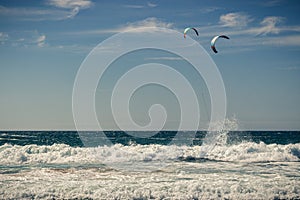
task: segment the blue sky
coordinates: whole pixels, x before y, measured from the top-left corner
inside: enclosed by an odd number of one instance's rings
[[[77,72],[81,64],[90,51],[98,44],[116,33],[146,27],[162,27],[181,31],[190,26],[195,27],[199,32],[199,38],[189,32],[189,36],[202,45],[216,64],[222,76],[226,90],[227,100],[227,117],[237,117],[240,129],[300,130],[300,25],[299,21],[300,5],[298,1],[280,0],[258,1],[221,1],[217,0],[197,1],[179,1],[175,0],[155,1],[124,1],[54,0],[34,1],[0,0],[0,130],[29,129],[75,129],[72,114],[72,91]],[[132,105],[133,118],[143,124],[147,124],[147,108],[154,103],[163,103],[170,114],[170,120],[166,126],[167,130],[176,127],[172,121],[178,120],[179,112],[177,108],[178,104],[168,90],[154,86],[145,88],[144,92],[136,93],[135,100],[136,105]],[[109,99],[110,90],[100,85],[96,95],[99,120],[108,130],[116,128],[103,100]],[[159,56],[161,63],[176,67],[181,61],[173,58],[166,52],[145,52],[140,53],[139,57],[151,56],[152,60]],[[218,40],[218,54],[214,54],[210,49],[210,41],[213,35],[225,34],[232,38],[228,41]],[[128,55],[118,67],[126,63],[129,69],[137,56]],[[184,74],[196,83],[192,70],[187,70]],[[108,74],[107,80],[113,79],[118,70],[111,70]],[[107,85],[113,84],[109,80]]]

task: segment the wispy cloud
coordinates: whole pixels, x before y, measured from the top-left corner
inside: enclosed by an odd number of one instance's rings
[[[1,33],[0,31],[0,44],[4,45],[3,44],[15,47],[45,47],[46,45],[46,35],[44,34],[39,33],[39,32],[35,30],[33,31],[27,31],[15,32],[11,32],[9,36],[5,33]]]
[[[63,8],[72,9],[77,8],[81,9],[88,8],[92,6],[92,2],[89,0],[50,0],[47,2],[51,5],[55,6],[59,8]]]
[[[228,13],[220,16],[218,25],[210,25],[206,26],[198,27],[199,32],[203,39],[199,38],[199,40],[205,44],[209,44],[210,39],[215,35],[223,34],[228,35],[231,39],[225,46],[229,47],[238,46],[238,50],[234,48],[227,51],[232,53],[237,51],[241,51],[242,48],[247,51],[256,49],[259,47],[281,47],[285,46],[292,47],[300,47],[300,25],[286,25],[287,19],[280,16],[267,16],[262,19],[256,19],[252,17],[245,13]],[[238,20],[240,17],[242,20]]]
[[[299,47],[300,45],[300,35],[286,36],[276,35],[278,36],[272,36],[254,37],[244,36],[238,37],[234,37],[230,44],[232,46],[247,47],[251,47],[251,46],[255,47],[262,46],[271,46],[276,47],[276,46],[280,47],[284,46],[295,47]]]
[[[149,2],[147,2],[147,6],[152,8],[157,7],[157,4]]]
[[[300,66],[287,66],[289,67],[284,67],[276,68],[279,70],[292,71],[300,70]]]
[[[92,6],[93,5],[91,1],[87,0],[50,0],[46,2],[46,7],[9,7],[1,6],[0,4],[0,16],[13,17],[14,17],[20,20],[34,21],[55,20],[53,21],[59,20],[63,20],[73,18],[78,14],[81,9],[86,9]]]
[[[42,15],[49,14],[49,11],[44,9],[40,9],[26,8],[19,8],[21,7],[15,8],[11,8],[5,7],[0,5],[0,15],[13,16],[13,15],[18,16],[35,15]]]
[[[173,23],[170,23],[164,22],[154,17],[150,17],[140,21],[129,23],[123,27],[121,27],[121,30],[124,31],[133,31],[138,28],[158,28],[156,27],[165,28],[171,28],[173,25]]]
[[[116,33],[123,32],[147,32],[155,30],[155,28],[173,28],[173,23],[170,23],[162,21],[154,17],[149,17],[151,18],[146,18],[146,19],[134,22],[128,22],[127,24],[117,27],[110,29],[101,29],[84,31],[80,31],[69,33],[67,34],[91,34],[89,35],[98,34]]]
[[[150,2],[145,3],[147,4],[127,4],[122,6],[126,8],[137,9],[152,8],[158,7],[156,6],[158,5]]]
[[[1,32],[0,33],[0,44],[4,44],[8,39],[9,38],[8,34]]]
[[[287,20],[286,18],[279,16],[267,16],[262,19],[255,19],[245,13],[228,13],[220,16],[218,25],[212,25],[197,27],[202,37],[212,37],[215,35],[224,34],[229,36],[244,37],[250,37],[248,36],[254,37],[268,38],[275,35],[280,35],[285,32],[284,41],[288,41],[287,44],[293,45],[291,38],[298,38],[294,35],[300,33],[300,25],[284,25]]]
[[[169,56],[167,57],[150,57],[145,59],[148,60],[166,60],[170,61],[175,60],[176,61],[180,60],[184,60],[184,59],[180,57]]]
[[[123,7],[128,8],[138,9],[145,8],[145,6],[143,5],[123,5]]]
[[[69,13],[70,14],[65,17],[69,18],[72,18],[76,16],[79,12],[81,9],[85,9],[90,8],[93,4],[91,0],[48,0],[48,4],[54,6],[58,8],[67,9],[71,9]]]
[[[244,27],[248,25],[248,23],[252,21],[252,19],[247,15],[243,13],[229,13],[220,16],[220,20],[219,22],[222,26],[227,27]]]
[[[36,43],[38,47],[44,47],[45,46],[46,36],[47,35],[43,35],[39,36],[36,40]]]
[[[264,42],[263,40],[262,44],[269,45],[286,46],[300,46],[300,35],[293,35],[291,36],[284,36],[272,37],[264,38]]]
[[[260,23],[262,26],[262,27],[258,29],[258,34],[266,34],[271,33],[278,34],[280,32],[280,28],[276,27],[277,24],[283,21],[283,19],[282,17],[270,16],[272,17],[267,17],[263,19],[264,20]]]
[[[284,0],[271,0],[267,1],[263,1],[260,3],[262,6],[269,7],[279,6],[283,1]]]
[[[217,11],[218,10],[223,9],[220,7],[205,7],[203,8],[202,9],[201,7],[200,12],[205,14]]]
[[[75,14],[71,14],[75,11],[60,10],[54,9],[34,8],[11,8],[0,6],[0,16],[10,17],[14,17],[18,19],[18,20],[27,21],[37,21],[54,20],[52,21],[64,20],[69,18]]]
[[[229,32],[225,29],[222,31],[224,32],[231,35],[252,35],[256,36],[263,35],[263,36],[270,35],[275,35],[279,34],[283,32],[290,32],[299,33],[300,31],[300,26],[285,26],[281,25],[284,20],[286,20],[282,17],[278,16],[268,16],[263,19],[259,24],[259,26],[243,27],[245,28],[236,29],[232,28]]]
[[[68,18],[70,14],[70,12],[65,10],[61,10],[45,8],[41,8],[21,7],[8,7],[0,6],[0,16],[9,17],[14,17],[20,20],[36,21],[51,20],[60,20]]]
[[[65,52],[77,54],[88,54],[94,47],[94,45],[87,45],[72,44],[68,45],[52,45],[47,46],[47,49],[52,49],[50,50]]]

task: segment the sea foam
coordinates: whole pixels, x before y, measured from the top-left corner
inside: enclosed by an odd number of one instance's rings
[[[202,146],[148,145],[136,145],[126,146],[119,144],[108,146],[88,148],[86,147],[73,147],[63,144],[56,144],[49,146],[27,145],[23,146],[6,144],[0,147],[0,165],[36,164],[52,164],[75,163],[90,163],[136,161],[140,162],[159,161],[175,161],[179,158],[188,157],[192,157],[196,159],[201,158]],[[216,145],[207,152],[206,153],[206,158],[212,160],[236,162],[279,162],[300,161],[300,144],[290,144],[286,145],[270,144],[268,145],[262,142],[258,143],[250,142],[245,142],[240,144],[230,145]]]

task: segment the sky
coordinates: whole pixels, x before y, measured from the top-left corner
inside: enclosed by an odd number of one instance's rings
[[[44,0],[36,1],[0,0],[0,130],[75,130],[72,109],[72,95],[75,79],[81,65],[94,47],[116,34],[141,28],[166,28],[182,32],[187,27],[195,27],[199,33],[199,37],[190,31],[187,36],[201,45],[216,65],[222,77],[226,91],[226,99],[227,117],[237,119],[240,130],[300,130],[300,3],[294,0],[238,1],[204,0],[189,0],[185,1],[169,0],[160,1],[154,0],[117,1],[67,0]],[[104,129],[117,129],[110,108],[110,99],[113,87],[121,76],[135,65],[155,61],[179,70],[191,83],[201,104],[200,108],[204,125],[209,118],[209,95],[202,78],[196,77],[192,67],[178,56],[164,51],[146,49],[139,52],[132,52],[113,63],[102,80],[98,84],[95,96],[95,108],[99,122]],[[147,85],[134,92],[129,108],[133,119],[140,125],[147,125],[149,121],[148,111],[152,104],[160,104],[164,106],[168,116],[164,129],[176,129],[180,120],[180,109],[174,94],[167,88],[157,85]],[[212,37],[220,34],[228,35],[230,40],[220,39],[217,44],[218,54],[213,53],[210,49],[210,41]]]

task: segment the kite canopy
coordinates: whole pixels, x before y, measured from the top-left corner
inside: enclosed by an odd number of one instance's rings
[[[224,35],[217,35],[219,36],[215,36],[211,41],[211,48],[215,53],[219,53],[218,52],[216,49],[215,45],[216,41],[220,38],[230,39],[228,36]]]
[[[185,29],[184,32],[184,38],[186,38],[186,35],[188,31],[192,29],[192,31],[193,29],[197,36],[199,35],[197,30],[196,29],[192,27],[189,27]]]

